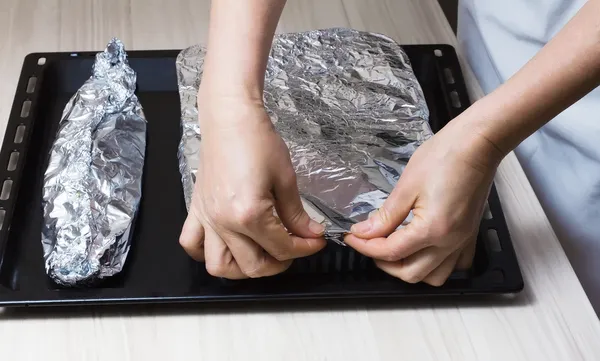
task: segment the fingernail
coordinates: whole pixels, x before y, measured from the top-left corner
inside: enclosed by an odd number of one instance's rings
[[[309,224],[309,230],[315,234],[320,235],[324,232],[325,228],[323,225],[313,220],[311,220]]]
[[[367,220],[353,225],[351,228],[351,232],[354,233],[364,233],[368,232],[371,228],[371,221]]]

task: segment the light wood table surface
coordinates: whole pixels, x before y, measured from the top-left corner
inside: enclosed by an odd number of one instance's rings
[[[292,306],[275,310],[266,307],[246,309],[242,307],[204,310],[202,304],[162,308],[144,307],[44,310],[0,310],[0,360],[236,360],[600,360],[600,325],[515,156],[510,154],[500,166],[496,181],[508,224],[525,278],[525,290],[514,299],[499,301],[484,299],[436,299],[347,307],[322,306],[316,307]],[[102,50],[109,39],[115,35],[123,40],[128,50],[157,49],[179,49],[207,40],[208,0],[0,0],[0,137],[4,132],[24,55],[33,52]],[[456,39],[435,0],[289,0],[278,31],[287,32],[338,26],[384,33],[402,43],[448,43],[456,46]],[[467,66],[462,62],[472,99],[480,97],[481,91]]]

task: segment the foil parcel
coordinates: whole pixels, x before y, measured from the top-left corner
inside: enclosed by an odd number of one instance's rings
[[[419,145],[433,136],[428,121],[429,113],[422,89],[413,71],[408,57],[399,44],[384,35],[341,28],[276,35],[272,45],[266,72],[264,92],[264,103],[274,125],[289,149],[303,203],[309,214],[326,226],[325,238],[343,244],[343,235],[349,232],[351,225],[367,218],[369,214],[381,206],[399,179],[408,161]],[[176,62],[180,96],[182,134],[178,155],[186,203],[189,208],[196,172],[198,167],[201,132],[197,119],[198,113],[196,98],[201,79],[206,48],[196,45],[181,51]]]
[[[43,186],[43,207],[44,221],[42,231],[42,241],[46,272],[58,284],[69,286],[92,283],[120,272],[124,266],[130,246],[133,223],[141,197],[141,186],[146,144],[146,121],[140,104],[134,92],[136,87],[136,72],[129,66],[123,44],[117,39],[112,39],[104,51],[96,55],[91,76],[68,101],[62,115],[56,137],[51,149]]]

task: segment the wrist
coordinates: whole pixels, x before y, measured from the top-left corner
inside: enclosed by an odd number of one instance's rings
[[[209,46],[205,59],[200,87],[205,91],[205,95],[212,94],[229,97],[234,96],[246,99],[258,100],[262,101],[267,58],[267,53],[261,54],[262,51],[258,45],[251,46],[247,49],[241,49],[243,55],[239,54],[240,48],[237,49],[230,44],[219,44],[214,46]],[[264,50],[268,51],[269,47]]]
[[[221,129],[230,129],[236,131],[250,127],[258,126],[264,123],[271,123],[270,119],[266,113],[262,99],[231,89],[224,91],[215,91],[210,87],[201,88],[198,93],[198,120],[201,128],[205,134],[211,130]]]
[[[263,104],[263,88],[264,84],[250,79],[246,79],[227,72],[215,71],[205,69],[200,84],[198,94],[199,98],[235,99],[244,103]]]
[[[445,128],[450,128],[447,130],[453,134],[449,136],[454,139],[455,151],[459,153],[468,160],[482,169],[495,169],[506,155],[512,150],[502,143],[498,133],[491,124],[495,122],[489,118],[485,118],[474,109],[469,109],[449,123]],[[475,107],[477,103],[472,106]]]
[[[234,104],[259,106],[263,107],[263,98],[264,76],[260,82],[254,79],[259,77],[252,77],[244,76],[239,66],[232,66],[227,71],[227,65],[211,65],[212,62],[206,61],[198,91],[198,103],[202,102],[208,106],[218,105],[217,104],[235,106]]]

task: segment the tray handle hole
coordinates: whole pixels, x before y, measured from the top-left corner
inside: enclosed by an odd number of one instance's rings
[[[13,183],[13,181],[9,179],[8,179],[4,181],[3,184],[2,188],[0,192],[0,200],[2,200],[4,201],[9,199]]]
[[[486,220],[490,220],[494,217],[493,216],[490,209],[489,203],[486,201],[484,208],[483,218]]]
[[[435,49],[434,51],[434,55],[437,57],[442,57],[443,55],[443,54],[442,50],[438,49]]]
[[[461,108],[462,105],[457,92],[456,91],[452,91],[451,93],[450,91],[450,96],[453,107],[457,108]]]
[[[10,156],[9,159],[8,165],[7,166],[7,170],[10,171],[14,171],[17,167],[19,159],[19,155],[20,155],[18,151],[13,151]]]
[[[488,229],[487,232],[487,240],[489,248],[494,252],[501,252],[502,248],[500,242],[497,231],[494,229]]]
[[[444,75],[447,83],[450,84],[454,84],[455,82],[455,80],[451,69],[449,68],[445,68],[444,71]]]
[[[38,59],[37,64],[40,66],[44,65],[46,62],[46,58],[44,57],[42,57]]]
[[[14,139],[14,143],[16,144],[20,144],[23,141],[26,128],[26,127],[23,123],[16,128],[16,130]]]
[[[29,115],[31,107],[31,100],[25,100],[22,105],[21,114],[20,113],[21,118],[25,118]]]
[[[0,230],[4,229],[3,228],[4,221],[5,219],[6,211],[4,209],[0,209]]]
[[[34,92],[35,90],[36,85],[37,81],[37,77],[33,76],[29,78],[26,90],[27,93],[30,94]]]

